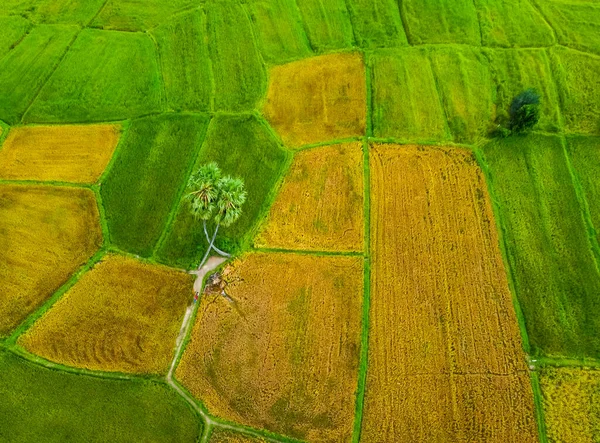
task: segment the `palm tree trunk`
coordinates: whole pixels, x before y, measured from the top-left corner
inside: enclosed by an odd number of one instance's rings
[[[212,247],[216,252],[225,257],[230,257],[230,254],[227,253],[221,250],[215,246],[213,244],[213,247]],[[211,242],[207,229],[206,220],[204,220],[203,222],[204,228],[204,232],[208,243],[209,242],[210,243]]]
[[[204,264],[209,255],[211,250],[213,247],[220,225],[220,222],[216,227],[208,248],[199,266],[200,269]]]

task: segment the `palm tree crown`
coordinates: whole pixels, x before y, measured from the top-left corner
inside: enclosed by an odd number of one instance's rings
[[[216,163],[211,163],[201,166],[198,171],[189,178],[188,187],[191,191],[186,195],[186,199],[190,202],[192,215],[197,219],[208,220],[212,215],[216,208],[215,204],[219,196],[219,192],[218,183],[221,177],[221,172]]]
[[[214,220],[226,227],[234,223],[240,216],[242,212],[241,207],[246,200],[247,194],[245,190],[243,181],[239,178],[223,177],[218,182],[217,186],[220,191],[220,194],[217,203],[217,211]]]

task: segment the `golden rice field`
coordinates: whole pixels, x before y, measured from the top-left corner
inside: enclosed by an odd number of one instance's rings
[[[471,153],[465,150],[414,146],[372,145],[370,155],[371,181],[371,279],[369,348],[367,379],[361,441],[372,442],[413,441],[450,441],[525,442],[537,441],[533,396],[499,245],[492,210],[483,175]]]
[[[211,443],[263,443],[267,441],[260,438],[254,438],[233,432],[218,428],[213,431],[209,441]]]
[[[61,181],[79,183],[93,183],[97,181],[109,162],[117,145],[121,130],[120,125],[106,124],[92,125],[36,126],[15,127],[11,129],[0,151],[0,178],[14,180]]]
[[[363,275],[362,258],[267,253],[250,253],[237,260],[224,271],[228,298],[218,294],[203,296],[190,342],[175,375],[197,398],[201,398],[211,414],[247,425],[310,441],[348,441],[352,435],[359,357]]]
[[[266,118],[279,134],[287,146],[296,147],[308,144],[364,135],[366,126],[366,93],[365,70],[362,54],[357,53],[345,53],[320,56],[273,67],[271,71],[266,101],[263,111]]]
[[[332,251],[359,251],[363,249],[363,178],[362,143],[354,142],[315,148],[299,152],[296,156],[276,200],[271,208],[268,218],[255,243],[259,247]]]
[[[166,373],[172,358],[182,319],[193,294],[193,277],[183,272],[156,265],[145,264],[131,258],[117,255],[108,255],[83,276],[58,302],[19,339],[18,343],[29,351],[57,363],[95,370],[141,373]]]
[[[547,437],[550,442],[596,443],[600,434],[600,370],[596,369],[568,368],[546,368],[541,372],[540,381],[543,397]]]
[[[100,247],[102,240],[98,209],[93,194],[90,190],[60,187],[38,186],[0,185],[0,282],[2,293],[0,300],[0,336],[6,335],[66,282],[76,270],[84,264]]]

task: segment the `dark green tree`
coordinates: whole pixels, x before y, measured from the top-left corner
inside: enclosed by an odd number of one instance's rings
[[[538,122],[540,118],[540,94],[534,89],[530,88],[517,95],[512,101],[509,112],[509,130],[516,133],[520,133],[525,132],[533,128]]]

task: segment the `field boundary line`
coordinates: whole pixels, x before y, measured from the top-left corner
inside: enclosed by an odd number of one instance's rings
[[[315,48],[309,36],[308,29],[301,11],[298,5],[297,0],[292,0],[294,9],[296,11],[299,23],[301,25],[305,42],[313,55],[313,56],[318,54],[318,52]]]
[[[547,443],[547,438],[545,424],[545,416],[543,406],[543,399],[535,367],[531,365],[531,346],[527,330],[525,318],[518,299],[518,286],[513,265],[512,256],[509,251],[507,243],[507,229],[504,222],[504,218],[501,204],[495,192],[493,176],[485,158],[485,154],[482,148],[478,147],[472,150],[478,164],[483,173],[486,183],[488,194],[490,198],[498,236],[498,246],[502,256],[513,306],[520,331],[522,346],[527,363],[530,369],[530,386],[533,398],[535,415],[540,443]]]
[[[191,160],[185,175],[185,180],[183,180],[176,194],[175,203],[171,208],[168,215],[163,229],[152,251],[151,258],[155,259],[158,252],[166,240],[167,236],[171,233],[175,219],[183,202],[183,195],[188,185],[189,180],[192,174],[193,174],[202,150],[206,142],[209,128],[212,124],[213,118],[209,116],[206,124],[200,137],[201,139]]]
[[[152,41],[155,52],[155,57],[159,74],[161,86],[162,95],[161,100],[161,108],[164,110],[170,110],[170,103],[166,88],[166,85],[164,79],[163,65],[162,58],[160,54],[160,50],[157,42],[154,36],[151,32],[145,31],[144,34]]]
[[[462,143],[458,143],[451,140],[444,141],[436,140],[438,141],[426,140],[414,140],[391,137],[368,137],[368,141],[381,144],[387,144],[404,145],[408,146],[413,145],[417,145],[426,147],[443,148],[460,148],[470,150],[472,151],[476,145]],[[484,139],[485,142],[492,141],[488,139]]]
[[[541,8],[536,0],[525,0],[528,1],[540,16],[548,27],[552,33],[555,44],[559,44],[559,40],[555,29],[551,23],[551,22]]]
[[[314,250],[299,249],[279,248],[260,247],[256,248],[251,248],[246,252],[261,253],[276,253],[291,254],[302,255],[325,256],[354,257],[363,257],[366,253],[359,251],[336,251]]]
[[[373,137],[373,91],[372,87],[373,81],[373,68],[372,64],[371,55],[368,51],[363,51],[363,60],[365,67],[365,76],[366,98],[366,120],[365,137]]]
[[[78,183],[58,181],[50,180],[46,181],[42,180],[24,180],[0,179],[0,184],[12,185],[23,186],[37,186],[60,187],[65,187],[83,189],[93,190],[93,184],[85,183]]]
[[[34,24],[33,21],[28,18],[27,18],[20,16],[23,18],[28,21],[29,26],[27,30],[17,41],[13,43],[7,52],[1,57],[0,56],[0,61],[1,61],[9,55],[15,48],[21,44],[24,39],[28,36],[35,27],[38,24]]]
[[[481,24],[481,21],[479,13],[479,8],[478,8],[475,0],[472,0],[472,4],[474,8],[477,21],[478,25],[479,35],[479,40],[480,46],[483,46],[483,32]]]
[[[370,176],[370,147],[366,136],[363,140],[363,193],[364,197],[363,206],[364,240],[363,287],[362,314],[361,323],[361,338],[358,375],[355,404],[354,424],[352,438],[352,443],[359,443],[361,434],[368,365],[368,355],[370,316],[371,263],[370,216],[370,187],[371,183]]]
[[[571,180],[580,208],[580,214],[586,228],[589,245],[594,260],[596,271],[600,277],[600,245],[598,241],[597,232],[592,220],[589,204],[582,186],[580,178],[571,161],[571,157],[568,151],[568,141],[564,135],[560,137],[564,157]]]
[[[180,10],[171,14],[167,15],[164,19],[165,20],[153,26],[145,28],[145,32],[151,32],[160,27],[168,23],[167,22],[178,18],[187,14],[190,14],[198,10],[204,10],[204,4],[199,4],[201,5],[194,6]]]
[[[586,358],[579,359],[559,357],[541,357],[536,359],[532,359],[531,362],[536,368],[555,367],[560,368],[588,368],[596,370],[600,370],[600,359]]]
[[[295,153],[327,146],[332,146],[346,143],[361,142],[364,136],[359,135],[359,136],[350,137],[341,139],[336,139],[319,142],[303,145],[299,147],[295,148],[288,148]]]
[[[86,263],[81,266],[49,297],[36,309],[21,322],[5,340],[6,344],[15,345],[19,337],[24,333],[38,320],[70,289],[77,283],[79,279],[98,263],[104,256],[106,252],[106,248],[102,247],[86,261]]]
[[[454,135],[448,123],[450,119],[449,119],[444,102],[443,95],[439,83],[439,79],[437,75],[433,66],[430,54],[425,53],[425,57],[430,71],[433,78],[437,97],[438,99],[438,103],[444,118],[444,130],[447,140],[454,141]]]
[[[108,3],[109,1],[110,0],[105,0],[104,2],[94,15],[88,22],[85,26],[85,28],[91,28],[92,23],[95,21],[104,9]]]
[[[121,133],[118,142],[112,155],[107,165],[95,184],[100,187],[110,173],[120,154],[127,139],[131,125],[131,120],[126,120],[121,123]]]
[[[44,80],[21,116],[19,120],[20,124],[25,124],[24,120],[30,109],[33,105],[43,90],[64,60],[73,45],[80,35],[84,28],[79,26],[79,29],[66,47],[63,53],[54,66],[51,71]]]
[[[99,218],[102,234],[102,240],[103,238],[102,246],[107,248],[110,244],[110,233],[108,228],[108,224],[105,210],[99,186],[95,185],[91,188],[94,193],[99,214]]]
[[[409,29],[408,22],[405,16],[403,9],[403,0],[396,0],[394,3],[396,4],[399,16],[406,39],[408,46],[414,46],[414,42]]]

